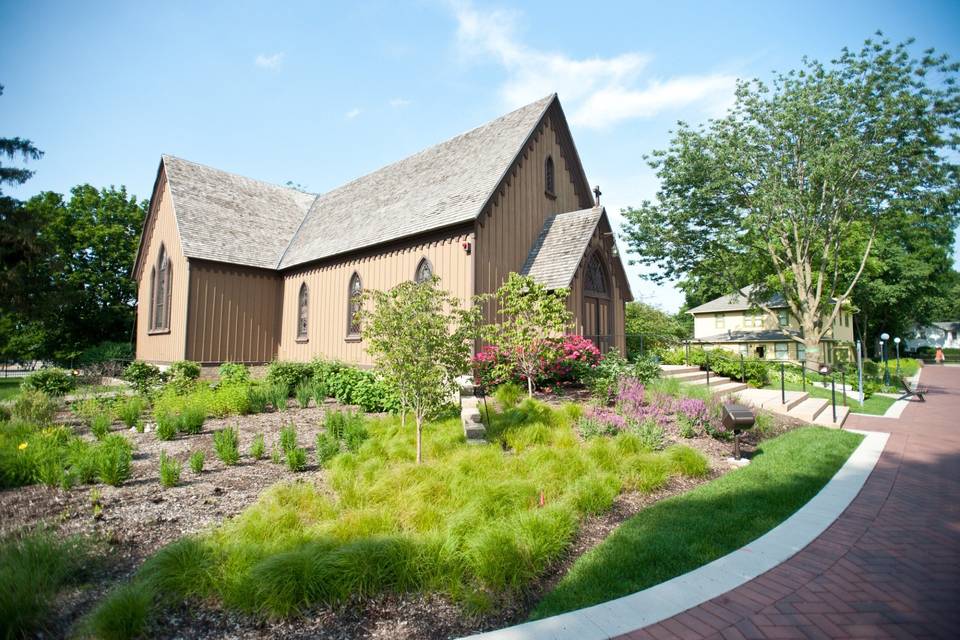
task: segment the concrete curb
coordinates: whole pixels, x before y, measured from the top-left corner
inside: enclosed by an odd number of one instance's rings
[[[544,619],[471,636],[475,640],[601,640],[618,636],[657,623],[721,595],[761,575],[787,560],[823,533],[841,514],[858,494],[877,463],[889,437],[886,433],[855,431],[866,436],[846,462],[814,498],[778,526],[748,545],[695,570],[639,592],[604,603]]]

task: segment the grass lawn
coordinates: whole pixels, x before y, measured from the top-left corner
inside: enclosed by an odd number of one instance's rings
[[[883,415],[896,400],[885,396],[874,395],[865,400],[862,407],[858,404],[856,392],[847,387],[847,405],[852,412],[874,415]],[[808,383],[805,391],[812,397],[831,400],[831,390],[818,387]],[[787,391],[803,391],[802,384],[789,383],[785,384]],[[842,389],[838,386],[836,392],[837,405],[841,407],[843,400]],[[779,381],[774,384],[766,385],[765,389],[780,389]]]
[[[531,618],[537,619],[600,603],[650,587],[704,565],[756,539],[783,521],[813,497],[839,469],[863,438],[859,434],[816,427],[795,430],[761,444],[751,464],[685,494],[660,502],[627,521],[602,543],[580,558],[552,592],[548,593],[531,614]]]
[[[21,378],[0,378],[0,401],[11,400],[19,393]]]

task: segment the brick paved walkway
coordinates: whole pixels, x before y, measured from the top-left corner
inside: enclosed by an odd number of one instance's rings
[[[925,403],[910,403],[899,420],[850,416],[845,427],[892,433],[875,470],[856,499],[825,533],[782,565],[724,595],[650,627],[630,633],[622,638],[695,639],[737,640],[759,638],[960,638],[960,367],[926,367],[922,375],[923,383],[932,389]]]

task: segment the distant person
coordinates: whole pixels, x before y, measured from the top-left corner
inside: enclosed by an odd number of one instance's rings
[[[942,365],[945,359],[944,353],[942,347],[937,346],[935,355],[935,359],[936,363]]]

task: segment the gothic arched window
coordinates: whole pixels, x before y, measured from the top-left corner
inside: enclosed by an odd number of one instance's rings
[[[545,163],[545,190],[548,194],[555,195],[555,183],[554,162],[551,156],[547,156]]]
[[[308,334],[308,288],[306,283],[302,283],[298,295],[297,338],[302,340],[307,338]]]
[[[419,284],[429,280],[433,277],[433,273],[432,266],[428,259],[425,256],[418,264],[415,273],[415,282]]]
[[[588,261],[587,265],[584,285],[586,290],[592,293],[607,295],[609,294],[607,275],[604,266],[600,257],[599,252],[594,252]]]
[[[349,281],[348,296],[348,336],[355,337],[360,335],[360,321],[358,315],[361,309],[362,282],[358,274],[354,272]]]
[[[171,312],[172,286],[172,266],[164,247],[161,243],[156,265],[151,273],[151,299],[150,330],[155,331],[162,331],[169,330],[169,326]]]

